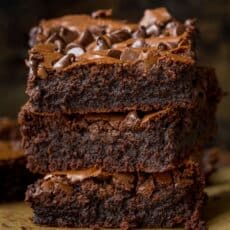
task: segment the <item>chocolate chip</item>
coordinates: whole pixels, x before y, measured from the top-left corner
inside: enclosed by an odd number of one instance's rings
[[[53,43],[55,40],[60,39],[60,38],[57,32],[55,32],[51,34],[45,42],[46,43]]]
[[[137,60],[138,60],[138,58],[140,54],[141,53],[136,50],[132,48],[126,48],[122,53],[120,57],[120,60],[125,61],[133,61],[133,62]]]
[[[164,42],[163,44],[162,42],[158,44],[157,49],[161,51],[164,51],[168,49],[168,47]]]
[[[59,36],[63,39],[64,42],[65,40],[65,43],[68,43],[74,40],[78,37],[78,33],[75,31],[69,30],[69,29],[65,27],[61,27],[59,32]]]
[[[105,35],[103,36],[99,36],[96,40],[96,46],[94,50],[99,51],[97,50],[102,50],[109,49],[111,46],[111,41],[109,37]]]
[[[93,17],[91,18],[102,18],[111,17],[112,15],[112,9],[103,9],[99,10],[92,12],[91,16]]]
[[[147,36],[158,36],[160,33],[160,27],[158,25],[154,24],[150,25],[150,26],[146,28],[146,32]]]
[[[80,45],[82,45],[84,47],[88,45],[95,40],[94,39],[94,38],[91,32],[87,29],[80,35],[79,40]]]
[[[75,60],[75,56],[72,54],[68,54],[64,56],[56,62],[53,66],[53,68],[57,69],[61,69],[68,66],[69,65]]]
[[[140,26],[138,29],[138,30],[135,31],[132,36],[134,38],[145,38],[146,36],[146,30],[144,26]]]
[[[114,31],[112,33],[111,32],[109,36],[111,39],[111,41],[114,45],[114,43],[118,43],[126,40],[130,38],[131,37],[131,33],[128,30],[124,29],[121,29]]]
[[[141,21],[140,20],[140,25],[147,27],[148,27],[153,24],[156,24],[161,26],[163,25],[170,20],[171,20],[172,17],[171,16],[167,10],[166,8],[162,7],[161,8],[151,9],[149,9],[145,10],[144,15]]]
[[[42,79],[45,79],[48,75],[43,65],[39,64],[37,70],[37,76]]]
[[[41,34],[42,32],[42,28],[40,27],[34,27],[30,30],[29,37],[30,35],[29,45],[30,47],[34,46],[37,42],[37,38],[38,34]]]
[[[145,42],[144,39],[139,39],[135,41],[134,42],[131,47],[136,48],[141,48],[145,46]]]
[[[182,32],[183,34],[185,30],[185,26],[182,24],[178,22],[174,21],[173,22],[169,22],[166,26],[165,28],[167,33],[168,32],[171,36],[178,36],[182,34]]]
[[[57,51],[60,52],[62,52],[63,48],[64,50],[65,44],[62,40],[58,39],[54,41],[54,43],[57,47]]]
[[[114,49],[110,49],[107,54],[107,56],[118,59],[120,59],[121,53],[121,51],[119,50]]]
[[[67,54],[72,54],[76,57],[77,57],[85,53],[84,49],[83,48],[79,46],[76,46],[72,48],[67,51]]]

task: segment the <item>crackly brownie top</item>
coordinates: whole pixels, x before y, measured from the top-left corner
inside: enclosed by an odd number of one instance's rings
[[[111,10],[98,10],[90,15],[70,15],[54,19],[41,21],[40,25],[32,29],[30,35],[30,44],[32,48],[29,53],[29,59],[27,63],[32,74],[41,78],[46,78],[49,71],[63,71],[74,68],[77,65],[92,63],[101,64],[113,63],[130,64],[142,63],[145,70],[151,68],[160,58],[169,58],[176,62],[193,63],[194,59],[193,40],[193,36],[195,31],[194,20],[189,19],[184,22],[180,22],[173,18],[165,8],[158,8],[156,9],[150,9],[145,11],[144,15],[138,24],[132,24],[125,21],[110,19],[112,12]]]

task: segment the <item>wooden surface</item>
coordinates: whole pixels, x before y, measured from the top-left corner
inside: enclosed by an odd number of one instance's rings
[[[226,167],[221,169],[212,176],[211,181],[211,186],[208,186],[206,190],[210,198],[205,209],[205,215],[209,225],[209,230],[230,230],[230,167]],[[60,229],[60,228],[39,227],[33,224],[31,220],[32,218],[32,211],[27,205],[22,202],[17,203],[3,204],[0,205],[0,230],[10,230],[8,229],[17,230],[49,230]],[[68,228],[61,228],[66,229]]]

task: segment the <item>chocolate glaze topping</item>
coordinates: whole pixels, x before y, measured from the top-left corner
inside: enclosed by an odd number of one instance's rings
[[[85,15],[72,15],[50,20],[42,21],[38,27],[32,29],[30,34],[31,36],[30,44],[33,48],[29,51],[29,58],[28,65],[33,76],[38,77],[43,79],[47,77],[49,71],[64,71],[78,65],[89,63],[106,64],[104,63],[135,64],[138,62],[143,62],[145,69],[150,69],[161,57],[168,58],[182,62],[193,63],[194,59],[193,40],[192,38],[196,30],[192,20],[187,20],[183,23],[174,19],[165,8],[159,8],[152,10],[146,10],[142,19],[138,24],[131,24],[123,21],[107,19],[112,15],[112,10],[100,10],[93,12],[91,16]]]

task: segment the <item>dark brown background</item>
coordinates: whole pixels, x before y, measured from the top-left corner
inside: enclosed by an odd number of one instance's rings
[[[1,0],[0,3],[0,106],[0,116],[5,116],[16,117],[21,105],[26,101],[26,97],[24,93],[26,78],[26,69],[24,65],[24,58],[26,57],[28,36],[27,35],[30,28],[38,23],[40,19],[60,16],[64,14],[79,13],[89,13],[93,10],[100,8],[112,8],[114,12],[114,17],[125,18],[134,21],[140,19],[145,8],[151,8],[159,6],[166,6],[174,15],[180,19],[184,19],[188,17],[195,17],[199,19],[199,27],[201,31],[201,35],[199,43],[199,58],[201,63],[215,67],[221,84],[225,91],[230,91],[229,63],[230,57],[230,19],[229,15],[230,11],[230,0],[209,0],[204,1],[196,0],[170,0],[166,1],[152,0],[77,0]],[[218,115],[219,133],[217,142],[223,148],[230,149],[230,99],[226,96],[219,107]]]

